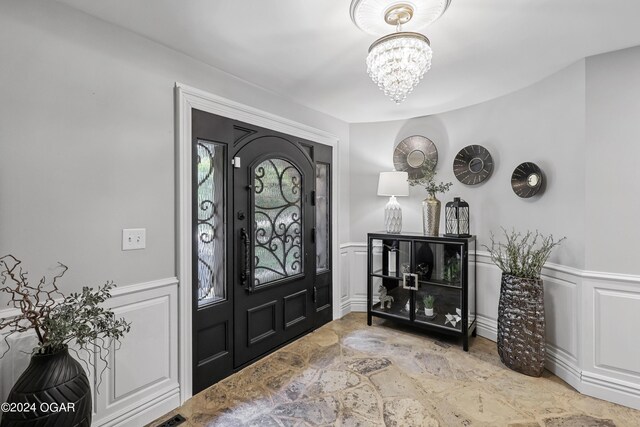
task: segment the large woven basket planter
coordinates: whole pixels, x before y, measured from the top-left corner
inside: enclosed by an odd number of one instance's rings
[[[544,301],[543,283],[541,279],[522,278],[503,273],[502,275],[498,314],[497,348],[501,361],[509,368],[529,376],[541,376],[543,372],[546,353]]]

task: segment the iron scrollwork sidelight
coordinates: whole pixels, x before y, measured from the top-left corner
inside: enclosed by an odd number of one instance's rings
[[[224,203],[224,146],[217,144],[198,140],[197,146],[196,183],[197,200],[195,208],[197,217],[196,243],[197,247],[198,291],[198,304],[200,305],[225,299],[225,261],[224,248],[225,244],[224,227],[224,211],[222,207]]]

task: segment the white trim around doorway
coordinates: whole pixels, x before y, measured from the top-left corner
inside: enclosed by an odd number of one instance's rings
[[[176,256],[177,276],[179,281],[178,338],[179,351],[178,355],[180,394],[180,400],[182,404],[192,396],[192,331],[191,228],[191,144],[192,133],[191,110],[196,109],[238,120],[333,147],[331,180],[332,186],[332,258],[333,318],[337,320],[341,315],[340,307],[339,254],[338,233],[340,225],[338,218],[339,159],[338,154],[339,139],[334,135],[311,127],[177,82],[175,87],[176,149]]]

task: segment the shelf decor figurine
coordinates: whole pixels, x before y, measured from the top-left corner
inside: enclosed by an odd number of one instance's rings
[[[445,315],[446,320],[445,321],[445,326],[448,322],[449,323],[455,328],[457,324],[457,323],[461,321],[461,309],[457,308],[456,309],[456,314],[454,315],[449,313]]]
[[[389,200],[385,207],[385,212],[384,219],[386,232],[396,234],[401,232],[402,228],[402,212],[400,204],[397,201],[396,196],[408,196],[409,194],[407,182],[409,173],[405,172],[391,171],[393,172],[381,172],[379,176],[377,196],[390,196]]]
[[[435,170],[435,164],[431,161],[427,160],[423,165],[423,176],[408,181],[411,186],[419,186],[424,187],[428,194],[428,198],[422,202],[423,224],[423,231],[426,236],[438,236],[439,230],[441,203],[436,197],[436,193],[444,193],[448,191],[453,184],[452,182],[436,184],[435,179],[437,173]]]
[[[491,247],[483,246],[489,251],[492,262],[502,270],[502,274],[498,312],[497,348],[501,361],[509,368],[526,375],[539,377],[543,373],[546,353],[544,296],[541,271],[553,248],[559,245],[565,238],[555,241],[552,235],[544,236],[537,231],[533,234],[530,230],[524,235],[514,230],[508,232],[503,228],[506,243],[496,242],[491,233]]]
[[[434,304],[435,300],[434,296],[430,295],[426,295],[423,299],[424,307],[424,312],[425,316],[430,317],[434,316]]]
[[[445,235],[452,237],[468,237],[470,234],[469,229],[470,221],[469,206],[467,202],[458,197],[454,197],[453,201],[447,203],[445,209],[445,221],[446,227]]]
[[[385,303],[387,304],[387,308],[390,309],[391,308],[391,304],[394,300],[395,299],[391,296],[387,295],[387,290],[385,286],[381,284],[378,289],[379,293],[380,306],[383,310],[385,307]]]

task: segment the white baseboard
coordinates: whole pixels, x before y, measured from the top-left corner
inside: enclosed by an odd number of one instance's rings
[[[580,392],[581,386],[581,382],[582,372],[575,358],[563,351],[547,343],[545,367],[550,371]]]
[[[627,382],[610,376],[606,376],[587,371],[582,371],[582,383],[580,391],[586,394],[605,400],[613,402],[640,410],[640,385],[637,383]]]
[[[497,327],[496,320],[477,314],[476,317],[477,328],[476,329],[478,335],[491,340],[495,342],[497,339]]]
[[[354,297],[348,298],[343,300],[341,304],[341,317],[349,313],[354,312],[367,312],[367,302],[366,297]]]
[[[100,421],[94,424],[95,427],[135,427],[143,425],[161,417],[174,409],[180,405],[180,395],[179,386],[174,388],[138,406],[132,408],[116,417],[106,420]]]
[[[367,301],[366,297],[353,297],[351,300],[351,311],[356,312],[367,312]]]

